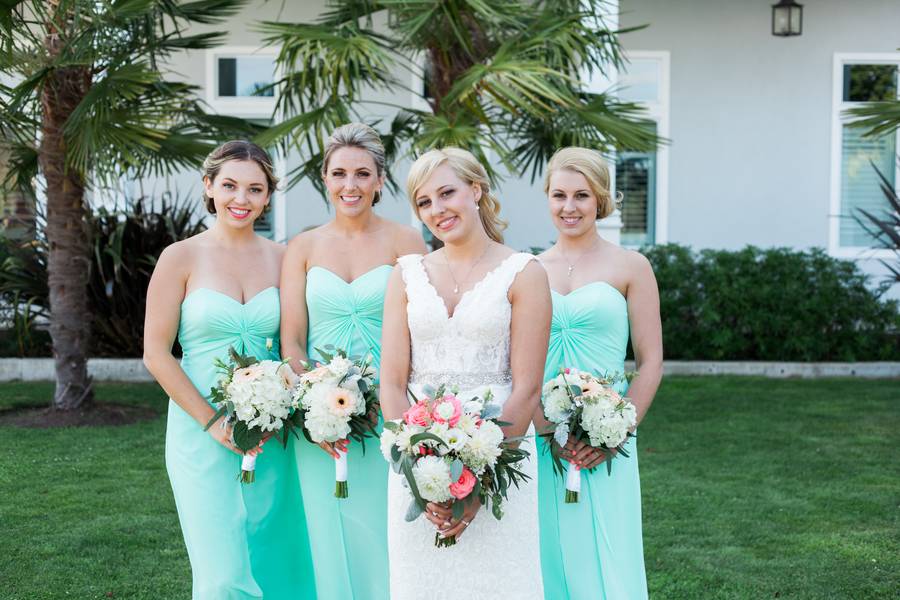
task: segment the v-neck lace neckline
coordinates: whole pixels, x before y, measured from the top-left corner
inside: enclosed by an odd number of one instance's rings
[[[418,262],[428,286],[442,306],[444,311],[444,315],[447,320],[452,321],[459,312],[463,304],[470,295],[477,290],[503,267],[517,253],[512,253],[501,261],[499,264],[485,274],[474,286],[462,293],[459,300],[455,305],[451,314],[446,301],[433,284],[424,263],[424,256],[420,256]]]

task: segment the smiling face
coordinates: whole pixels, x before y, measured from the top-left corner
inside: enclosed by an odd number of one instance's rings
[[[445,163],[437,167],[430,176],[415,193],[415,203],[418,217],[436,237],[446,244],[459,243],[468,239],[477,229],[482,227],[477,208],[481,195],[481,189],[478,184],[468,183],[458,176],[449,164]]]
[[[383,183],[383,176],[379,177],[375,161],[368,151],[359,147],[348,146],[336,149],[330,157],[323,177],[331,202],[337,211],[347,216],[355,216],[371,209],[376,193],[381,190]]]
[[[212,180],[208,177],[203,178],[206,195],[213,200],[217,220],[229,226],[239,228],[250,227],[269,203],[270,195],[266,176],[262,168],[254,160],[228,160],[222,164],[218,172]]]
[[[573,237],[578,237],[592,230],[595,226],[597,218],[598,200],[591,188],[586,177],[579,172],[569,169],[557,169],[550,174],[548,196],[548,205],[555,226],[561,234]]]

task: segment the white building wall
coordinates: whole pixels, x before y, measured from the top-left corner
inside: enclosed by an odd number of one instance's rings
[[[667,114],[669,138],[667,180],[663,182],[668,216],[657,223],[657,238],[701,248],[739,248],[746,245],[806,247],[828,247],[833,57],[838,52],[894,52],[900,44],[900,0],[823,0],[805,3],[803,36],[782,39],[771,35],[771,2],[750,2],[746,0],[620,0],[620,27],[649,24],[646,29],[621,36],[625,50],[669,53]],[[540,179],[533,184],[526,178],[507,177],[498,190],[505,218],[509,221],[507,244],[519,249],[551,244],[556,233],[549,220]],[[227,25],[228,46],[261,46],[261,36],[252,26],[258,20],[313,21],[324,5],[323,1],[296,3],[255,2]],[[283,193],[282,231],[288,238],[305,228],[325,222],[331,215],[324,201],[307,181]],[[206,80],[205,52],[193,52],[171,65],[184,79],[203,86]],[[387,190],[377,211],[388,218],[409,223],[412,217],[402,188],[396,195]],[[156,188],[190,190],[199,195],[199,174],[191,173],[154,183]],[[407,105],[412,101],[408,94],[388,96],[374,92],[369,98]],[[884,273],[876,260],[860,260],[867,272]],[[395,165],[395,174],[402,186],[408,163]],[[296,164],[296,158],[287,158],[288,169]]]
[[[771,2],[750,2],[746,0],[620,0],[621,27],[649,24],[646,29],[621,36],[626,50],[658,50],[670,52],[671,99],[670,108],[669,240],[697,247],[738,248],[747,245],[827,248],[830,206],[833,58],[836,52],[895,52],[900,45],[900,2],[896,0],[822,0],[804,3],[802,36],[785,38],[771,36]],[[877,260],[861,260],[864,269],[875,274],[884,273]]]

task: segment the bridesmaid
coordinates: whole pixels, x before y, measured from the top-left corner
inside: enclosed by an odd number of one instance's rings
[[[166,464],[192,569],[194,600],[230,600],[315,598],[310,555],[301,504],[293,463],[293,448],[270,442],[257,463],[256,482],[245,486],[237,480],[242,458],[231,440],[231,427],[216,422],[207,432],[203,428],[216,412],[205,397],[218,380],[214,359],[227,359],[228,348],[263,359],[279,359],[279,312],[278,279],[283,247],[255,235],[252,223],[266,210],[277,183],[268,154],[258,146],[244,141],[230,141],[213,151],[204,162],[205,205],[216,221],[209,230],[167,247],[159,258],[148,288],[143,362],[170,397],[166,437]],[[184,352],[180,364],[171,352],[176,334]]]
[[[544,380],[554,377],[562,365],[589,371],[622,372],[630,333],[639,375],[626,390],[636,406],[640,424],[654,397],[662,376],[662,343],[658,291],[652,268],[644,256],[601,239],[595,223],[615,210],[609,188],[609,172],[599,152],[571,146],[558,151],[549,162],[545,182],[551,217],[560,234],[557,243],[539,256],[548,273],[552,291],[553,315]],[[547,447],[539,453],[539,504],[542,563],[546,599],[551,600],[647,599],[642,538],[640,485],[635,437],[625,444],[629,457],[608,455],[571,439],[562,452],[569,463],[583,469],[579,503],[564,504],[564,478],[555,475]],[[539,410],[534,419],[540,431],[548,424]],[[613,459],[611,476],[601,463]],[[586,470],[600,466],[592,474]],[[618,390],[624,394],[627,383]]]
[[[375,129],[360,123],[351,123],[337,128],[327,141],[321,173],[336,215],[329,223],[296,236],[290,243],[282,266],[281,285],[283,357],[290,359],[295,372],[302,372],[301,359],[322,360],[315,350],[330,344],[347,351],[350,356],[372,355],[374,368],[379,368],[383,301],[386,284],[398,256],[427,252],[420,232],[377,216],[372,207],[380,200],[385,174],[385,150]],[[325,600],[386,600],[388,596],[387,532],[387,464],[380,454],[377,438],[366,441],[365,454],[360,443],[321,444],[321,449],[301,439],[295,447],[305,513],[311,516],[308,525],[319,599]],[[348,451],[348,499],[334,498],[334,461],[338,450]]]

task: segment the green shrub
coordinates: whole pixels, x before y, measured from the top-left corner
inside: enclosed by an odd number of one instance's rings
[[[205,230],[201,204],[192,200],[159,201],[157,210],[148,213],[149,201],[139,199],[129,203],[124,209],[108,210],[102,208],[91,212],[89,227],[93,252],[88,292],[92,316],[90,350],[91,357],[138,357],[142,355],[144,317],[147,286],[158,256],[167,245]],[[0,301],[13,314],[20,316],[12,322],[13,328],[0,334],[0,355],[32,356],[48,354],[47,333],[35,327],[35,322],[45,321],[49,314],[47,278],[47,247],[43,232],[43,219],[38,217],[36,239],[23,243],[0,235],[0,257],[2,264],[0,271]]]
[[[823,250],[798,251],[784,248],[762,249],[751,246],[739,251],[706,250],[696,253],[683,246],[672,244],[642,249],[654,267],[660,291],[665,356],[670,359],[701,360],[859,361],[900,360],[900,315],[897,302],[881,300],[885,287],[873,290],[867,287],[868,277],[860,271],[854,262],[831,258]]]

